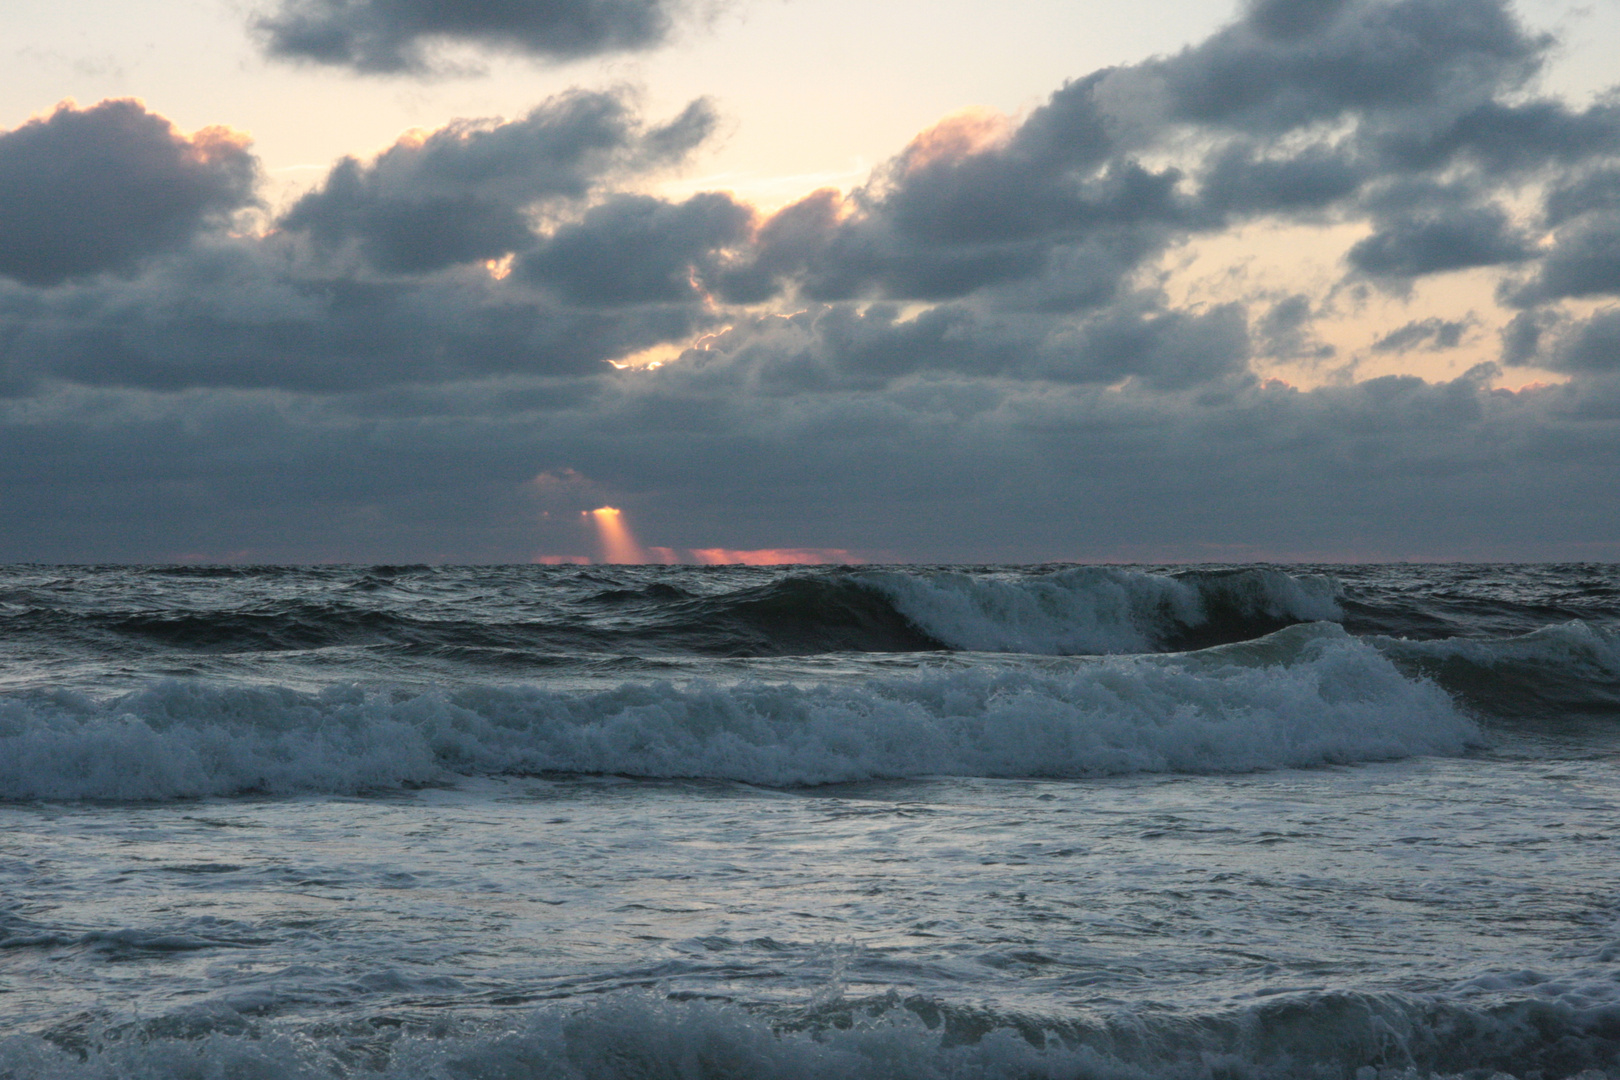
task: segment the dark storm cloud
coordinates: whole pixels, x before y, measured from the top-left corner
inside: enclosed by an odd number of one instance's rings
[[[388,273],[420,273],[463,262],[498,258],[534,243],[530,212],[547,201],[583,199],[602,183],[677,162],[711,133],[716,119],[712,104],[700,98],[669,123],[648,130],[618,94],[575,92],[545,102],[521,119],[499,124],[458,122],[421,137],[403,139],[365,165],[350,157],[338,162],[320,187],[302,197],[277,223],[284,230],[307,234],[321,250],[331,254],[352,242],[368,265]]]
[[[431,47],[447,41],[561,61],[612,52],[647,49],[665,41],[675,16],[687,5],[681,0],[281,0],[274,10],[254,21],[268,51],[275,56],[345,67],[368,74],[424,71],[432,67]]]
[[[31,285],[48,285],[99,272],[133,272],[145,257],[185,245],[204,227],[251,202],[257,164],[240,136],[221,128],[207,128],[188,138],[134,100],[109,100],[82,111],[69,103],[0,136],[0,274]]]

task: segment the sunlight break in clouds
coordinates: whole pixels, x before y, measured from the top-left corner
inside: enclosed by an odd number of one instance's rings
[[[588,512],[596,526],[601,550],[602,562],[613,564],[643,564],[649,561],[648,556],[633,536],[623,518],[622,512],[618,508],[603,506]]]

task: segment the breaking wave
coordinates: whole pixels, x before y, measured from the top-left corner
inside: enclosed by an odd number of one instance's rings
[[[555,772],[713,778],[782,786],[935,775],[1077,777],[1145,772],[1211,773],[1458,753],[1479,740],[1478,729],[1437,685],[1401,674],[1385,656],[1331,624],[1309,624],[1256,641],[1196,653],[994,665],[867,680],[858,686],[633,682],[610,690],[562,691],[528,685],[387,691],[340,684],[317,693],[193,680],[163,680],[107,702],[64,691],[0,697],[0,798],[160,799],[245,793],[346,792],[496,773]]]
[[[958,649],[1064,655],[1139,653],[1199,648],[1255,638],[1295,623],[1340,620],[1343,614],[1336,601],[1336,583],[1327,576],[1294,576],[1272,569],[1151,573],[1116,568],[1081,566],[1039,575],[991,575],[941,571],[929,572],[872,570],[856,573],[854,580],[889,597],[898,611],[926,634]]]
[[[629,994],[540,1010],[508,1030],[456,1030],[454,1023],[373,1026],[362,1022],[310,1033],[287,1030],[223,1003],[119,1030],[0,1039],[0,1072],[16,1080],[98,1080],[129,1077],[258,1077],[297,1080],[369,1077],[379,1080],[488,1080],[522,1077],[538,1080],[616,1080],[634,1078],[829,1080],[1030,1080],[1034,1078],[1234,1080],[1413,1080],[1430,1077],[1604,1078],[1612,1076],[1620,1044],[1613,984],[1594,1002],[1529,993],[1476,1002],[1465,997],[1336,992],[1284,996],[1222,1013],[1198,1016],[1123,1015],[1104,1020],[1073,1020],[1004,1013],[894,994],[854,1001],[836,1000],[776,1017],[731,1005]]]

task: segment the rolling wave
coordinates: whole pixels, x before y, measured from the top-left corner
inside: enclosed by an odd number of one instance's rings
[[[470,685],[422,692],[337,685],[321,692],[167,679],[106,702],[60,691],[0,697],[0,798],[160,799],[259,792],[349,792],[470,775],[521,772],[611,773],[650,777],[701,777],[783,786],[945,774],[996,777],[1077,777],[1146,772],[1210,773],[1458,753],[1479,740],[1479,731],[1436,685],[1403,676],[1387,658],[1330,623],[1284,629],[1263,641],[1187,654],[1050,662],[1044,667],[997,665],[868,680],[859,685],[629,683],[610,690],[565,691],[533,686]]]
[[[1434,681],[1468,706],[1489,716],[1517,719],[1544,719],[1620,716],[1620,632],[1579,619],[1507,638],[1456,638],[1429,641],[1374,636],[1367,640],[1409,672]]]
[[[855,573],[853,580],[890,598],[896,609],[922,631],[956,649],[1060,655],[1122,654],[1188,650],[1255,638],[1295,623],[1339,620],[1343,615],[1335,599],[1336,584],[1329,576],[1294,576],[1272,569],[1154,573],[1107,567],[1074,567],[1035,576],[874,570]]]

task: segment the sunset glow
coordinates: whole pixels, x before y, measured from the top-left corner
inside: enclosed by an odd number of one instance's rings
[[[846,549],[816,548],[795,548],[740,550],[719,548],[693,549],[690,553],[699,565],[721,565],[736,564],[758,566],[803,564],[808,565],[831,565],[864,562]]]
[[[601,562],[612,564],[639,564],[648,562],[647,555],[633,536],[624,521],[622,513],[618,508],[603,506],[588,512],[596,525],[601,552]]]

